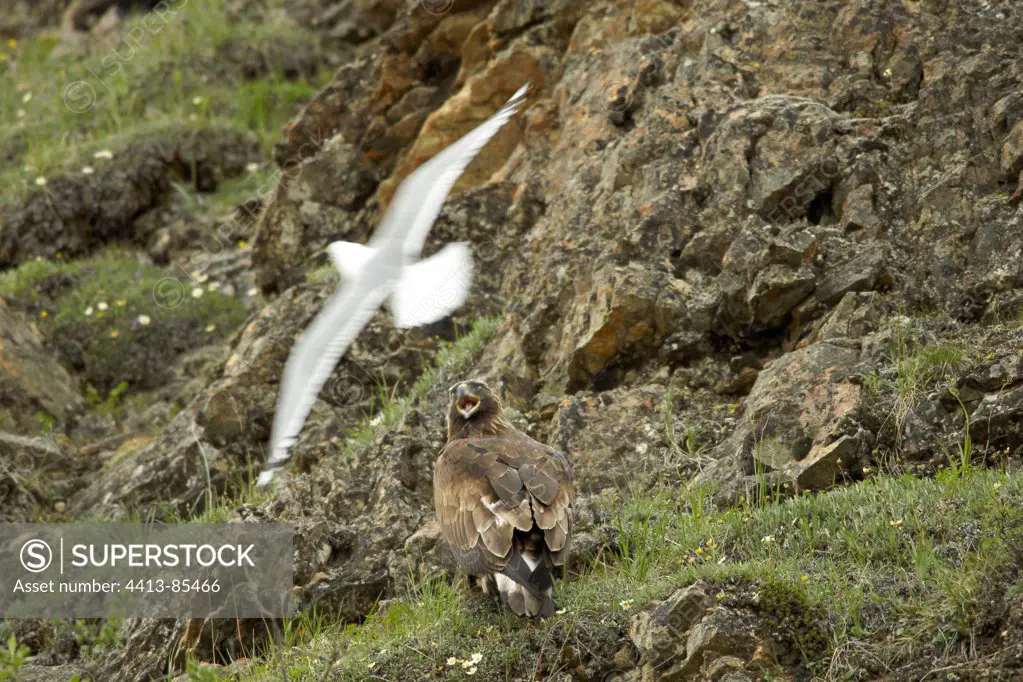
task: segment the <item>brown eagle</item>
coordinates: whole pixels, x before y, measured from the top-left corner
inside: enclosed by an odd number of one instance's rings
[[[553,615],[552,579],[555,567],[563,566],[568,555],[572,529],[572,507],[574,499],[570,461],[563,455],[517,430],[503,415],[502,403],[495,393],[481,381],[465,381],[450,387],[451,400],[447,415],[448,439],[437,460],[434,477],[435,507],[443,534],[453,551],[457,562],[470,576],[483,578],[485,585],[491,577],[505,605],[518,615],[541,619]]]

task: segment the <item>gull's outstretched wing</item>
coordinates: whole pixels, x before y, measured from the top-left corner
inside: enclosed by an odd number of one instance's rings
[[[409,328],[431,324],[449,315],[462,305],[469,296],[473,271],[473,262],[468,242],[457,242],[448,245],[432,256],[405,267],[400,280],[393,290],[390,301],[390,305],[397,328]]]
[[[271,437],[271,454],[257,482],[257,486],[263,486],[270,482],[274,475],[288,460],[288,450],[295,441],[321,389],[340,358],[386,298],[393,284],[385,277],[369,275],[343,284],[304,332],[291,351],[283,375]]]
[[[393,247],[396,242],[401,244],[407,261],[418,257],[430,228],[435,220],[449,191],[466,167],[482,148],[512,116],[524,100],[530,86],[526,84],[516,92],[498,112],[415,170],[400,185],[371,244],[381,248]]]

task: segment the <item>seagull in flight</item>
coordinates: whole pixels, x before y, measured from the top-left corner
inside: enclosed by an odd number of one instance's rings
[[[515,113],[529,91],[529,83],[518,90],[496,114],[419,167],[401,183],[373,238],[365,245],[341,241],[328,245],[328,252],[342,276],[341,285],[293,347],[284,370],[271,437],[271,454],[256,484],[265,487],[288,461],[288,449],[294,444],[316,398],[336,364],[379,307],[387,300],[398,328],[407,328],[429,324],[451,314],[468,296],[473,268],[468,242],[449,244],[428,259],[418,260],[423,245],[449,191],[472,159]]]

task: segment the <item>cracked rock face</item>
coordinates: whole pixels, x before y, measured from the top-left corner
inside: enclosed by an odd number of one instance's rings
[[[451,575],[453,566],[432,524],[432,466],[443,437],[444,389],[459,378],[481,376],[499,391],[521,427],[572,456],[579,491],[579,553],[593,556],[613,541],[587,501],[631,482],[645,486],[665,475],[715,484],[723,500],[751,496],[763,480],[784,491],[816,491],[861,478],[877,446],[893,439],[888,418],[901,367],[893,331],[907,317],[922,321],[921,347],[956,339],[965,347],[961,378],[919,389],[899,437],[909,457],[927,461],[937,440],[963,434],[1015,461],[1023,448],[1019,313],[1023,302],[1023,61],[1023,9],[1015,2],[849,0],[697,3],[558,0],[455,0],[446,12],[431,13],[421,1],[285,2],[293,20],[322,28],[345,55],[333,78],[283,131],[273,150],[281,181],[256,216],[251,269],[268,300],[206,365],[204,377],[181,393],[180,412],[155,434],[93,443],[90,476],[65,489],[70,513],[124,518],[135,507],[164,509],[187,517],[203,511],[207,493],[228,494],[264,459],[278,383],[291,344],[334,289],[337,279],[307,280],[331,240],[368,240],[402,179],[493,111],[526,80],[534,87],[520,115],[479,154],[441,211],[424,253],[456,240],[471,242],[478,268],[471,301],[451,319],[406,334],[394,328],[386,310],[374,317],[327,383],[293,452],[294,468],[266,502],[236,509],[236,522],[284,521],[296,526],[296,597],[354,622],[397,592],[409,575]],[[139,153],[130,173],[53,184],[58,222],[38,194],[0,222],[0,265],[55,254],[83,255],[112,240],[126,239],[167,255],[172,234],[155,234],[138,215],[155,207],[182,166],[198,166],[198,184],[241,171],[252,143],[210,133],[193,144]],[[718,604],[703,586],[688,588],[636,616],[628,635],[639,656],[627,679],[759,679],[766,643],[749,604]],[[75,422],[83,404],[72,375],[56,366],[30,325],[0,307],[0,410],[22,425],[42,408],[61,425]],[[111,676],[141,680],[183,669],[183,650],[213,657],[240,644],[187,622],[141,621],[127,624],[127,648],[106,661]],[[345,431],[378,409],[378,385],[401,394],[433,363],[438,347],[482,315],[502,316],[503,325],[469,365],[442,370],[405,419],[355,449]],[[665,425],[693,428],[695,446],[683,464]],[[10,518],[25,518],[34,492],[26,488]],[[44,452],[47,466],[70,456],[59,443]],[[25,446],[3,436],[0,449]]]

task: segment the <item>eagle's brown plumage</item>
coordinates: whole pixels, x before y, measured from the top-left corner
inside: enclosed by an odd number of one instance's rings
[[[521,433],[504,418],[500,399],[481,381],[467,381],[452,386],[448,420],[448,440],[437,460],[434,477],[435,506],[442,531],[457,560],[470,576],[493,576],[504,603],[517,615],[544,618],[553,614],[552,581],[553,568],[564,565],[571,541],[573,492],[570,464],[565,456]]]

